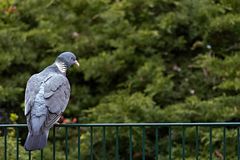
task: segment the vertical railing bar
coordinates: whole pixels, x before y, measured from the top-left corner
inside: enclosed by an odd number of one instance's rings
[[[171,156],[172,152],[172,141],[171,143],[172,139],[172,136],[171,138],[172,134],[171,131],[172,133],[171,128],[170,126],[168,129],[169,135],[168,140],[168,144],[169,150],[168,148],[169,152],[169,160],[171,160],[172,154]]]
[[[128,159],[132,160],[133,158],[133,152],[132,139],[132,126],[129,126],[129,148],[130,146],[129,150],[129,154],[130,158]]]
[[[20,159],[19,158],[19,128],[17,127],[15,128],[16,134],[16,160]]]
[[[66,133],[65,140],[65,146],[66,144],[65,148],[66,146],[65,153],[65,159],[68,160],[68,147],[69,149],[68,144],[68,128],[66,125],[65,130],[65,135]]]
[[[53,126],[53,160],[57,159],[56,158],[56,137],[55,132],[56,128],[57,127]]]
[[[196,128],[196,134],[195,132],[196,136],[195,138],[196,140],[196,160],[198,160],[199,152],[199,129],[197,125]]]
[[[209,130],[209,140],[210,138],[209,147],[209,156],[210,158],[208,159],[212,160],[212,128],[210,125]]]
[[[238,160],[240,160],[240,129],[238,126],[237,131],[237,148]]]
[[[119,160],[119,129],[117,125],[116,130],[116,146],[115,150],[116,148],[115,153],[115,157],[116,155],[115,159],[118,160]]]
[[[78,160],[82,159],[81,158],[80,145],[81,145],[80,142],[80,136],[81,132],[80,131],[80,127],[78,125]]]
[[[224,127],[223,130],[223,160],[227,159],[226,158],[226,127]]]
[[[43,160],[43,149],[41,149],[40,154],[41,154],[40,157],[41,155],[41,160]]]
[[[7,160],[7,129],[8,128],[4,127],[4,159]]]
[[[155,160],[158,160],[158,151],[159,153],[158,149],[159,151],[158,138],[158,127],[156,127],[155,130]]]
[[[102,158],[102,159],[106,159],[106,128],[107,127],[103,126],[103,131],[102,129],[103,134],[102,145],[103,143],[103,147],[102,150],[103,148],[102,155],[103,153]]]
[[[145,148],[146,134],[146,129],[144,125],[142,128],[142,160],[145,160]]]
[[[31,151],[28,151],[28,159],[31,160]]]
[[[91,160],[93,160],[93,128],[91,125],[90,130],[90,154]]]
[[[183,125],[182,130],[182,159],[185,160],[185,128]]]

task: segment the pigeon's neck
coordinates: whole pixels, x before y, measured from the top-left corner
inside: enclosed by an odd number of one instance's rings
[[[55,64],[60,72],[65,73],[66,73],[67,69],[67,67],[65,63],[60,61],[55,61]]]

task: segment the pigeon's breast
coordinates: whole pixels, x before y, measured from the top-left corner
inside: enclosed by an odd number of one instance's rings
[[[44,83],[42,83],[40,87],[39,91],[36,96],[35,99],[34,105],[32,109],[32,112],[31,113],[36,116],[41,116],[47,114],[47,108],[45,103],[44,94]]]

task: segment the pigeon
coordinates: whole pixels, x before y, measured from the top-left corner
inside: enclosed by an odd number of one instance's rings
[[[39,150],[43,149],[46,145],[49,132],[50,128],[58,121],[65,109],[68,103],[70,95],[70,85],[68,80],[66,76],[66,70],[74,64],[79,65],[75,55],[71,52],[63,52],[58,56],[53,64],[47,67],[39,73],[32,75],[28,81],[26,86],[25,95],[25,114],[27,121],[28,130],[28,134],[25,142],[24,147],[27,151]]]

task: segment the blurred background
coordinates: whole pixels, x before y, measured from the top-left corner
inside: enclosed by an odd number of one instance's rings
[[[76,54],[80,63],[80,68],[74,67],[68,71],[67,75],[71,84],[72,89],[69,104],[64,113],[65,123],[134,122],[185,122],[240,121],[240,0],[234,0],[103,0],[28,0],[24,1],[16,0],[0,0],[0,123],[25,123],[24,110],[24,91],[27,80],[33,74],[39,72],[47,66],[53,63],[58,54],[64,51],[71,51]]]

